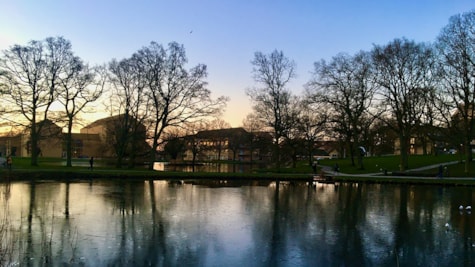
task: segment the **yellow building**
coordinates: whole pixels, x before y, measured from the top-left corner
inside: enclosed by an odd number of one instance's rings
[[[99,158],[114,157],[115,155],[110,133],[113,132],[113,126],[122,116],[114,116],[98,120],[81,129],[79,133],[72,133],[72,157],[77,158],[93,156]],[[54,158],[66,157],[66,135],[59,126],[49,120],[42,121],[42,129],[38,143],[39,149],[39,157],[56,157]],[[0,156],[5,156],[10,155],[20,157],[27,157],[31,156],[30,133],[26,130],[21,133],[0,133]],[[142,129],[144,133],[142,137],[141,143],[145,143],[145,128],[142,124]]]

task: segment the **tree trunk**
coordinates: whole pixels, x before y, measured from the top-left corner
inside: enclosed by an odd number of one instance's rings
[[[129,169],[133,169],[135,166],[137,156],[138,142],[140,142],[137,137],[137,128],[136,126],[132,137],[132,138],[130,154],[129,158],[128,167]]]
[[[151,149],[150,154],[149,166],[149,170],[153,170],[154,163],[156,159],[156,153],[158,145],[158,141],[159,133],[161,133],[163,131],[164,127],[161,127],[161,129],[159,132],[159,121],[155,121],[154,124],[153,140]],[[158,116],[157,112],[154,116]]]
[[[274,157],[275,159],[276,169],[279,170],[281,166],[280,150],[280,146],[277,140],[276,143],[274,145],[274,149],[275,153]]]
[[[402,135],[400,135],[400,171],[406,171],[408,168],[408,145],[409,141],[407,137]]]
[[[192,163],[192,172],[195,172],[195,168],[196,158],[196,154],[197,153],[193,152]]]
[[[236,159],[236,150],[233,150],[233,173],[237,172],[236,171],[236,161],[235,163]]]
[[[66,167],[72,167],[72,118],[69,118],[68,123],[68,131],[66,137],[66,158]]]
[[[364,157],[361,152],[360,150],[359,153],[357,155],[358,165],[359,169],[363,170],[364,169],[363,158]]]
[[[471,142],[470,138],[466,138],[464,146],[465,158],[464,171],[466,175],[468,175],[470,171],[470,165],[472,160],[471,149]]]
[[[351,166],[355,167],[353,166],[355,166],[355,161],[354,159],[355,155],[354,148],[351,142],[350,143],[349,141],[347,146],[350,154],[351,162]]]
[[[38,134],[36,128],[36,123],[33,119],[32,123],[30,135],[30,139],[31,143],[30,142],[31,150],[31,166],[38,166],[38,156],[39,152],[38,145]]]

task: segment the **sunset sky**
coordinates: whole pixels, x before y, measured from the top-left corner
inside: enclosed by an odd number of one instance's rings
[[[314,61],[327,60],[341,52],[352,54],[360,50],[370,51],[374,44],[383,45],[394,39],[403,37],[420,42],[432,42],[447,23],[450,16],[475,9],[474,0],[372,0],[299,1],[283,0],[173,0],[164,1],[140,0],[136,1],[76,0],[46,0],[36,1],[0,0],[0,50],[4,50],[15,44],[25,44],[30,40],[41,40],[50,36],[62,36],[71,41],[75,53],[91,65],[108,63],[112,58],[123,59],[153,41],[166,45],[173,40],[184,45],[189,61],[189,68],[201,62],[208,66],[208,87],[216,98],[222,94],[231,98],[223,118],[235,127],[240,126],[244,117],[251,112],[250,100],[245,93],[246,88],[255,86],[251,72],[252,68],[251,61],[256,51],[270,53],[275,49],[283,51],[286,56],[296,62],[297,78],[289,85],[294,94],[302,94],[304,84],[310,79]]]

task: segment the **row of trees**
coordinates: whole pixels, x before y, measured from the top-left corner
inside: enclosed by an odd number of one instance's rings
[[[170,43],[166,48],[153,41],[150,45],[139,50],[130,57],[119,61],[113,60],[109,66],[111,84],[114,92],[111,100],[115,103],[112,107],[114,113],[124,114],[121,126],[122,132],[117,136],[116,141],[118,161],[118,168],[121,164],[120,160],[124,157],[125,148],[132,143],[131,139],[142,124],[147,126],[148,139],[151,146],[149,163],[149,169],[153,168],[157,149],[163,140],[167,129],[185,127],[189,124],[210,117],[218,115],[222,112],[228,100],[225,96],[215,99],[211,99],[211,91],[206,86],[207,69],[205,64],[199,64],[189,70],[185,68],[187,61],[184,47],[174,42]]]
[[[205,65],[200,64],[187,71],[186,67],[187,61],[184,46],[172,42],[166,48],[154,42],[139,50],[130,57],[119,61],[113,60],[106,66],[90,67],[74,54],[70,42],[62,37],[50,37],[40,41],[32,41],[25,45],[16,45],[5,51],[0,59],[0,93],[2,97],[1,113],[3,118],[26,127],[30,130],[31,164],[36,166],[39,153],[38,144],[42,130],[42,121],[51,120],[57,122],[64,122],[68,129],[66,141],[67,166],[71,166],[72,148],[72,134],[73,125],[81,112],[85,112],[88,105],[102,97],[110,100],[109,107],[111,114],[119,114],[120,124],[115,128],[112,142],[117,156],[117,167],[122,166],[122,160],[127,156],[135,157],[135,153],[126,156],[126,151],[134,151],[136,136],[144,133],[142,124],[146,126],[147,139],[150,140],[150,169],[155,161],[156,151],[166,128],[174,126],[179,127],[188,122],[219,114],[223,109],[227,101],[227,97],[211,98],[211,93],[206,87],[207,70]],[[61,109],[53,111],[52,106],[61,106]]]
[[[445,132],[454,144],[461,144],[465,150],[467,173],[472,158],[471,143],[473,136],[473,121],[475,90],[475,10],[464,14],[452,16],[433,44],[419,43],[405,39],[396,39],[385,45],[375,45],[371,51],[362,51],[352,55],[340,53],[327,62],[323,60],[316,62],[312,79],[307,83],[305,93],[301,96],[294,95],[288,85],[295,76],[295,63],[278,50],[267,55],[257,51],[252,62],[256,87],[246,90],[255,110],[245,121],[248,131],[262,130],[261,124],[274,133],[274,161],[279,168],[285,154],[294,161],[304,146],[310,159],[316,140],[327,135],[343,142],[355,165],[355,157],[363,168],[362,156],[365,148],[375,147],[376,142],[382,144],[390,133],[380,129],[391,129],[400,141],[401,169],[407,169],[410,138],[417,137],[434,142]],[[211,98],[211,93],[206,87],[207,68],[203,63],[188,69],[184,46],[172,42],[166,47],[154,42],[122,60],[113,60],[106,66],[90,67],[73,53],[70,42],[61,37],[55,38],[50,37],[42,41],[31,41],[26,46],[16,45],[5,51],[0,59],[0,92],[2,96],[1,113],[17,123],[18,114],[23,116],[31,135],[32,165],[37,165],[38,145],[41,129],[39,122],[54,117],[54,121],[63,120],[68,129],[67,153],[69,167],[71,163],[71,131],[78,114],[85,111],[87,106],[102,96],[110,101],[109,107],[111,114],[121,114],[119,127],[115,131],[114,145],[118,168],[126,156],[133,158],[127,151],[137,151],[133,148],[138,131],[143,131],[140,125],[145,125],[150,147],[150,169],[154,161],[157,149],[171,128],[182,128],[208,117],[220,114],[227,102],[227,97]],[[52,114],[51,107],[56,105],[63,106],[62,111]],[[434,129],[446,129],[435,135]]]
[[[104,80],[103,69],[95,67],[91,68],[72,52],[70,42],[61,37],[55,38],[50,37],[42,41],[31,41],[26,46],[16,45],[5,51],[0,59],[0,93],[2,97],[2,117],[16,124],[20,124],[24,121],[23,125],[30,129],[31,159],[31,165],[37,165],[37,159],[40,152],[37,144],[38,144],[44,124],[39,122],[45,121],[51,117],[50,107],[56,103],[63,107],[61,119],[67,126],[67,131],[68,166],[71,166],[71,135],[74,119],[90,103],[95,101],[101,96],[104,86]],[[22,116],[24,120],[19,119],[18,115]]]
[[[394,40],[385,45],[375,45],[371,51],[362,51],[352,55],[340,53],[327,62],[323,60],[316,62],[312,78],[306,85],[305,94],[300,97],[292,94],[288,87],[289,82],[295,75],[295,63],[276,50],[267,55],[257,52],[252,62],[254,78],[258,86],[246,91],[253,103],[254,116],[273,131],[276,162],[281,162],[281,150],[286,143],[288,148],[293,140],[304,139],[313,144],[319,135],[331,135],[344,143],[355,166],[354,158],[358,159],[358,166],[363,168],[362,157],[365,151],[364,147],[371,147],[378,142],[384,142],[381,128],[391,129],[400,141],[400,162],[401,170],[407,169],[409,165],[408,159],[410,139],[416,137],[435,143],[445,132],[450,144],[464,147],[466,159],[465,171],[469,172],[469,164],[472,159],[471,142],[474,136],[473,132],[475,105],[475,10],[449,18],[449,23],[442,29],[434,44],[418,43],[403,38]]]

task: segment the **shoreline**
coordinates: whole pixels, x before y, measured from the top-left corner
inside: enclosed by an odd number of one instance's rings
[[[305,174],[281,173],[227,173],[193,172],[166,172],[148,171],[99,169],[91,171],[85,170],[31,169],[16,169],[12,170],[4,170],[0,171],[0,182],[6,182],[41,180],[68,181],[77,180],[241,180],[245,181],[258,180],[273,180],[290,182],[327,183],[384,183],[418,185],[470,186],[475,186],[475,178],[457,177],[427,177],[394,175],[362,174],[355,175],[340,173],[327,173],[327,179],[319,179],[319,177],[311,173]]]

